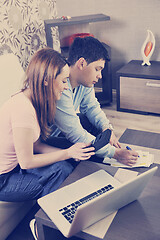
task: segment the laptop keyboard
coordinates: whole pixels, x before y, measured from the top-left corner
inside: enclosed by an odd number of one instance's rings
[[[59,210],[59,212],[70,222],[68,223],[72,223],[75,213],[78,207],[83,204],[97,197],[114,188],[110,183],[109,185],[105,186],[102,188],[82,198],[81,199],[74,202]]]

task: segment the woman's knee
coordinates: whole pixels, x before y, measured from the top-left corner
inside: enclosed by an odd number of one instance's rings
[[[62,161],[64,162],[60,162],[62,163],[61,166],[60,165],[63,174],[67,176],[66,177],[70,175],[74,169],[74,166],[68,161]]]
[[[36,177],[30,174],[21,174],[17,173],[15,174],[14,174],[9,178],[7,182],[1,190],[0,193],[0,200],[5,201],[25,201],[38,199],[38,197],[41,193],[43,190],[43,188]]]

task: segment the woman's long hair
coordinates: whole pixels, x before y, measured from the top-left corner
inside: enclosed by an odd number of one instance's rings
[[[28,66],[26,73],[26,79],[24,83],[22,91],[30,87],[31,93],[31,100],[34,107],[36,111],[38,121],[40,126],[42,139],[46,139],[50,133],[50,126],[54,121],[55,112],[56,108],[56,101],[53,90],[54,86],[53,80],[60,74],[62,69],[67,63],[64,57],[59,53],[51,48],[46,47],[40,50],[35,53],[32,58]],[[47,86],[45,85],[47,81]]]

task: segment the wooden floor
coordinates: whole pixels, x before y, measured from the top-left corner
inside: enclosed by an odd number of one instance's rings
[[[155,132],[160,133],[160,116],[150,115],[145,115],[133,114],[124,112],[120,112],[116,111],[116,101],[115,94],[113,94],[113,101],[111,105],[109,106],[103,106],[103,110],[114,127],[114,131],[117,137],[119,138],[125,130],[127,128],[146,131]],[[34,207],[21,223],[6,240],[33,240],[33,238],[29,228],[29,222],[34,216],[37,210],[37,207]],[[57,240],[59,239],[54,239]]]

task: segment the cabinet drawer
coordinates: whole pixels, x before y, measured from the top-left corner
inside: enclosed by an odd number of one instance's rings
[[[120,76],[120,108],[148,112],[156,113],[160,113],[160,80],[147,79],[126,77]]]

